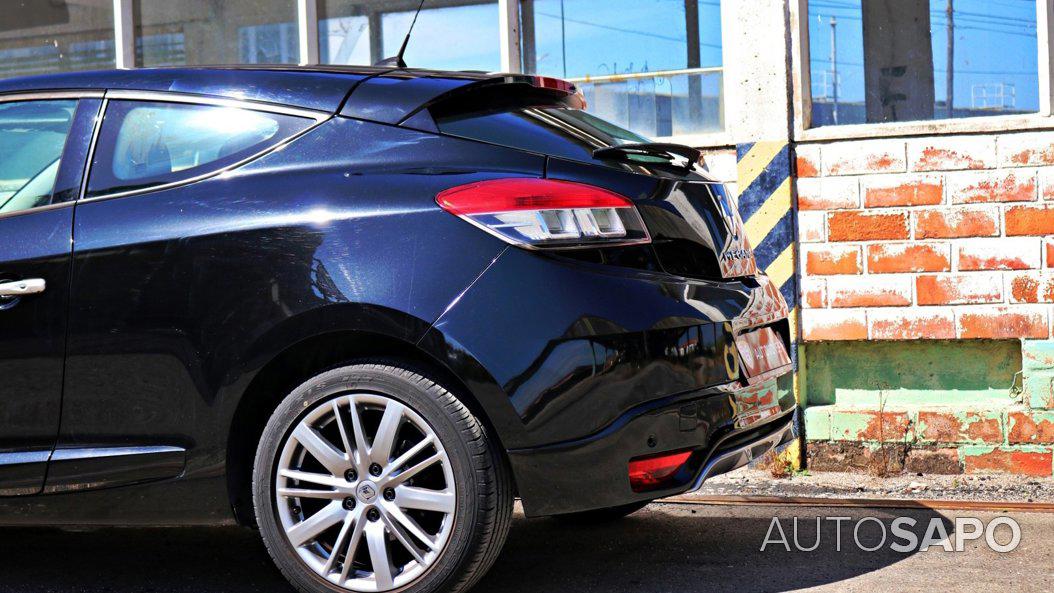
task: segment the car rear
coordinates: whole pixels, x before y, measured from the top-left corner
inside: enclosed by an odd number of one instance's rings
[[[733,469],[792,438],[794,400],[791,387],[790,330],[786,303],[778,288],[759,271],[732,197],[700,165],[699,152],[687,147],[655,143],[587,113],[582,97],[564,81],[519,78],[499,83],[479,83],[441,96],[413,114],[414,124],[441,134],[545,156],[542,178],[481,172],[480,180],[443,189],[435,198],[441,209],[510,245],[436,323],[434,330],[457,340],[500,384],[522,425],[509,454],[526,510],[534,515],[576,512],[662,497],[698,487],[707,476]]]

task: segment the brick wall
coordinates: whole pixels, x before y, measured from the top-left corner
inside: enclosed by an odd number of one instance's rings
[[[1017,338],[1050,339],[1054,297],[1054,132],[848,141],[796,146],[799,237],[801,241],[802,336],[804,340],[862,340]]]

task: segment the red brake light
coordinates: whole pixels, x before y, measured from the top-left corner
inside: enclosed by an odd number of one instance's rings
[[[575,182],[530,178],[508,178],[476,182],[445,190],[437,195],[436,201],[440,207],[512,244],[527,247],[568,247],[601,244],[627,244],[648,242],[650,238],[640,216],[631,200],[609,190]]]
[[[633,492],[642,492],[659,489],[669,485],[673,477],[684,465],[692,455],[692,451],[688,450],[632,459],[629,463],[629,478]]]

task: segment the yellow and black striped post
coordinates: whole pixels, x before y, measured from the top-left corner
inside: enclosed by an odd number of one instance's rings
[[[747,237],[753,247],[757,264],[779,288],[790,309],[790,332],[793,342],[791,355],[795,365],[794,394],[800,406],[801,402],[799,363],[797,353],[799,306],[799,290],[797,278],[798,247],[796,209],[792,191],[793,165],[789,143],[785,141],[760,141],[737,145],[738,210],[744,222]],[[787,449],[784,459],[796,469],[801,467],[801,440]]]

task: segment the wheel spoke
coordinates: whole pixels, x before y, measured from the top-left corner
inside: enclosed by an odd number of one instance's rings
[[[389,465],[386,469],[387,474],[393,472],[403,466],[420,453],[427,447],[433,444],[433,436],[427,436],[409,450],[393,461]]]
[[[333,500],[338,499],[342,499],[348,496],[348,494],[334,490],[317,490],[297,488],[279,488],[278,491],[279,496],[293,498],[329,499]]]
[[[343,479],[328,475],[287,469],[281,469],[279,475],[285,478],[308,483],[335,488],[347,483]]]
[[[382,519],[390,532],[399,542],[414,558],[417,562],[423,566],[425,562],[420,550],[405,531],[389,517],[387,513],[382,513]]]
[[[417,522],[407,515],[400,509],[394,505],[389,504],[384,507],[390,515],[404,528],[415,537],[423,542],[433,551],[437,550],[438,546],[434,538],[422,529]]]
[[[336,561],[347,537],[356,520],[356,514],[349,513],[344,519],[344,523],[332,547],[330,555],[326,562],[322,572],[323,576],[328,576],[333,569]]]
[[[294,547],[298,547],[313,540],[324,531],[335,525],[343,519],[347,513],[343,508],[340,502],[334,501],[307,519],[287,530],[287,535]]]
[[[294,431],[292,435],[298,442],[330,472],[335,476],[340,476],[349,466],[349,461],[342,452],[338,451],[334,446],[313,428],[302,422]]]
[[[387,547],[384,525],[380,522],[373,522],[366,526],[365,533],[376,584],[379,589],[389,589],[393,587],[392,569]]]
[[[340,412],[340,407],[337,400],[334,400],[331,405],[335,419],[341,438],[345,453],[345,457],[349,460],[355,460],[355,451],[352,447],[349,441],[349,436],[346,429],[345,423]]]
[[[357,406],[357,402],[353,396],[349,396],[347,399],[349,406],[349,412],[352,422],[352,436],[355,442],[355,453],[353,457],[359,473],[361,474],[367,471],[369,454],[367,448],[365,436]]]
[[[393,445],[401,425],[405,406],[391,399],[387,404],[370,449],[370,461],[384,466],[388,465]]]
[[[452,513],[455,509],[455,496],[449,492],[414,487],[404,486],[397,490],[396,504],[401,508],[448,513]]]
[[[350,538],[345,549],[345,561],[341,571],[340,582],[342,584],[347,580],[353,564],[354,557],[362,538],[364,531],[365,523],[360,512],[355,521]]]
[[[436,463],[442,460],[442,455],[438,452],[406,470],[394,476],[389,480],[388,485],[392,487],[399,485]]]

